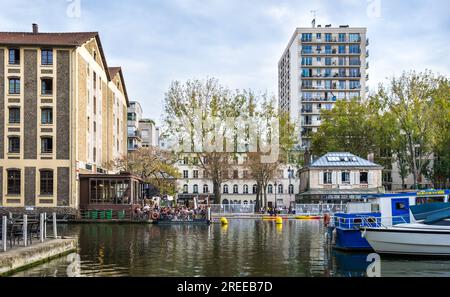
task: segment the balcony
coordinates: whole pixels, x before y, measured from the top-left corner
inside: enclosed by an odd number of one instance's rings
[[[366,69],[369,69],[369,62],[366,62]]]
[[[137,130],[135,131],[128,131],[128,137],[131,138],[137,138],[141,139],[142,137],[141,131]]]
[[[370,57],[369,56],[369,50],[367,50],[366,53],[366,58]]]
[[[369,46],[369,38],[367,38],[366,41],[366,47]]]
[[[303,102],[335,102],[338,100],[335,98],[304,98],[303,96],[302,101]]]

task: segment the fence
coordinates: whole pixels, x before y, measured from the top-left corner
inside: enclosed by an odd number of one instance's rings
[[[8,241],[10,250],[15,246],[22,246],[26,247],[33,244],[33,239],[38,239],[38,242],[44,242],[47,237],[47,226],[48,222],[51,222],[53,231],[53,237],[54,239],[58,238],[57,233],[57,217],[55,212],[49,217],[46,212],[38,215],[32,216],[27,215],[15,216],[10,213],[6,216],[2,216],[0,227],[0,238],[2,242],[0,251],[5,252],[8,250]]]
[[[83,220],[130,220],[131,218],[131,212],[128,210],[84,210],[80,211],[80,218]]]
[[[333,213],[342,212],[347,212],[348,208],[346,204],[296,204],[295,211],[296,215],[322,215],[326,213],[335,214]]]
[[[255,212],[255,205],[251,204],[216,204],[214,205],[210,205],[212,214],[234,214],[239,215],[254,214]]]

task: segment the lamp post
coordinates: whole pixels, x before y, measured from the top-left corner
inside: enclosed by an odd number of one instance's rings
[[[277,196],[276,198],[277,191],[277,187],[278,185],[276,181],[275,181],[274,185],[275,187],[274,191],[275,189],[275,212],[277,209]]]

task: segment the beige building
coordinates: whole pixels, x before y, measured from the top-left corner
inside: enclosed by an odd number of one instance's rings
[[[127,153],[127,111],[128,99],[121,67],[108,67],[98,32],[72,33],[39,33],[37,25],[33,25],[33,32],[0,32],[0,207],[62,207],[77,208],[79,204],[79,174],[89,174],[106,173],[105,164],[109,161]]]
[[[379,165],[349,153],[328,153],[300,170],[300,194],[296,199],[298,203],[321,202],[333,203],[337,202],[362,199],[364,195],[381,193],[385,191],[382,182],[382,173],[383,167]]]
[[[252,179],[250,170],[245,164],[247,160],[245,154],[239,154],[234,161],[229,161],[234,163],[228,174],[228,178],[223,183],[220,190],[221,194],[221,204],[255,204],[257,187],[256,181]],[[213,183],[201,167],[197,165],[199,161],[193,156],[186,156],[179,161],[177,165],[181,176],[177,181],[177,186],[178,192],[177,199],[181,202],[198,197],[202,200],[210,199],[213,204]],[[288,207],[295,202],[295,197],[298,193],[299,185],[299,180],[296,176],[297,169],[293,166],[286,165],[280,167],[276,176],[269,184],[267,188],[267,199],[269,207]]]
[[[279,108],[289,114],[291,120],[299,129],[299,149],[306,150],[310,147],[311,134],[316,132],[321,123],[321,110],[331,110],[337,100],[349,100],[353,98],[364,99],[368,90],[367,84],[368,78],[367,70],[369,66],[366,60],[369,55],[367,48],[369,43],[366,37],[366,28],[351,28],[347,26],[333,27],[329,24],[323,27],[314,25],[310,28],[297,28],[287,46],[278,64],[279,92]]]

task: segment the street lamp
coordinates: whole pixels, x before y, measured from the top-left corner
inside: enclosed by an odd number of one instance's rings
[[[277,190],[277,183],[276,180],[274,184],[275,188],[274,191],[275,189],[275,212],[277,209],[277,196],[276,198]]]

